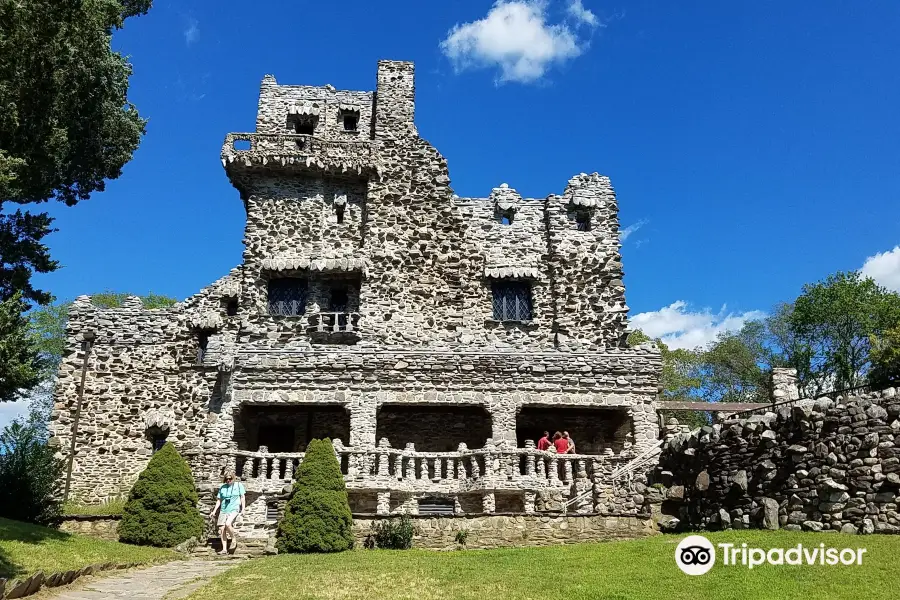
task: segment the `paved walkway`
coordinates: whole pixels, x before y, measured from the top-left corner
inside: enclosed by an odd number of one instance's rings
[[[184,598],[205,584],[212,577],[237,565],[240,560],[206,561],[193,559],[145,568],[122,573],[105,575],[83,583],[76,583],[52,595],[53,600],[163,600],[175,600]]]

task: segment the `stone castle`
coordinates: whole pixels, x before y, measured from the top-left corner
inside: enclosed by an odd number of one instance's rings
[[[616,485],[614,472],[660,440],[656,404],[662,360],[656,346],[626,347],[627,319],[615,194],[607,176],[575,174],[560,193],[541,199],[524,198],[504,183],[484,198],[459,198],[452,192],[446,159],[418,133],[414,123],[414,66],[409,62],[380,61],[375,92],[343,91],[330,87],[280,85],[268,74],[261,83],[256,132],[228,134],[220,158],[247,211],[242,263],[202,291],[168,309],[147,310],[136,297],[117,309],[98,309],[86,295],[77,299],[69,315],[66,353],[59,371],[51,433],[62,457],[74,450],[70,493],[87,503],[125,494],[156,448],[170,440],[189,461],[201,491],[214,489],[224,469],[235,469],[248,488],[248,534],[272,526],[308,440],[327,437],[334,440],[355,514],[533,514],[552,511],[605,515],[638,514],[641,485]],[[560,455],[534,449],[544,430],[569,430],[579,453]]]

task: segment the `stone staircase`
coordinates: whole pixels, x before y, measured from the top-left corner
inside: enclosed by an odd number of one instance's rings
[[[222,550],[222,540],[217,536],[209,536],[207,540],[206,544],[198,544],[191,552],[191,557],[213,560],[228,560],[243,559],[260,556],[277,554],[277,551],[274,547],[274,540],[258,539],[238,539],[237,547],[226,555],[221,555],[217,553]]]

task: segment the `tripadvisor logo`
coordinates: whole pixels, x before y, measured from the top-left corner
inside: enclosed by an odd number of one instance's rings
[[[749,569],[766,564],[775,566],[788,565],[820,565],[827,566],[846,565],[862,565],[863,555],[868,551],[864,548],[826,548],[823,542],[817,546],[807,547],[800,544],[790,548],[772,548],[767,550],[748,546],[748,544],[720,543],[715,546],[704,536],[694,535],[685,538],[678,545],[675,552],[675,560],[678,567],[689,576],[706,574],[716,563],[717,548],[723,566],[743,566]]]

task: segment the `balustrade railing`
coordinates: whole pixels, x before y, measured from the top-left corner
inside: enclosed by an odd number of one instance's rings
[[[358,332],[360,314],[347,312],[319,312],[308,315],[308,332],[313,333],[329,334],[336,333],[354,333]]]
[[[384,446],[362,449],[345,447],[337,443],[335,449],[342,471],[348,483],[373,480],[390,487],[389,481],[442,484],[501,486],[519,487],[527,489],[580,486],[594,481],[595,475],[608,476],[615,468],[627,463],[628,457],[567,454],[560,455],[531,448],[500,448],[491,446],[470,450],[463,447],[453,452],[420,452],[412,448],[401,449]],[[244,481],[290,482],[304,458],[304,453],[279,453],[228,450],[205,453],[201,462],[207,466],[207,477],[216,481],[223,471],[232,471]]]
[[[281,155],[312,155],[362,159],[374,157],[377,145],[370,140],[333,140],[306,134],[244,133],[228,133],[222,148],[222,160],[231,161],[240,156],[249,153],[265,153]],[[240,142],[249,143],[249,148],[241,148],[236,145]]]

